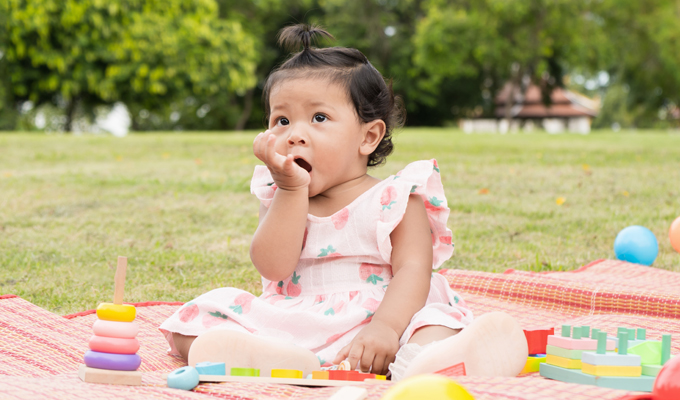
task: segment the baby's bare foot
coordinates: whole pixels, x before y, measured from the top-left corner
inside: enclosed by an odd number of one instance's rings
[[[464,363],[467,376],[517,376],[525,365],[528,353],[526,338],[519,324],[508,314],[501,312],[491,312],[483,315],[475,320],[458,334],[427,346],[411,361],[404,374],[403,378],[419,374],[435,372],[460,363]]]
[[[224,362],[226,367],[227,375],[232,367],[243,368],[255,368],[260,370],[260,376],[269,377],[272,369],[290,369],[301,370],[305,376],[320,368],[319,360],[313,352],[290,343],[269,338],[260,337],[250,334],[227,330],[212,330],[199,335],[194,341],[189,351],[188,364],[193,367],[198,363],[207,361],[214,362]]]

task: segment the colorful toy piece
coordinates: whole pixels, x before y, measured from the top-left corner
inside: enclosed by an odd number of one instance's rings
[[[168,387],[177,389],[186,390],[191,390],[195,388],[199,383],[199,374],[196,368],[189,366],[185,366],[174,371],[169,374],[167,378],[167,383]]]
[[[544,354],[546,353],[547,339],[549,335],[554,335],[554,327],[549,329],[539,329],[523,330],[526,337],[528,346],[528,355]]]
[[[674,250],[680,253],[680,216],[673,221],[669,230],[669,236],[671,244]]]
[[[123,371],[134,371],[141,365],[141,357],[136,354],[119,354],[98,352],[90,350],[85,353],[84,360],[86,366],[92,368]]]
[[[654,382],[651,396],[647,394],[641,395],[634,395],[623,398],[622,400],[675,400],[680,398],[680,357],[675,357],[666,363]]]
[[[462,386],[451,379],[440,375],[430,374],[421,374],[406,379],[392,386],[383,396],[381,400],[408,400],[417,399],[440,400],[474,400],[473,396]]]
[[[88,344],[91,349],[84,354],[84,364],[79,367],[79,376],[84,382],[132,385],[141,385],[141,372],[135,370],[141,365],[141,357],[136,353],[139,349],[139,342],[135,337],[139,330],[138,325],[132,322],[136,315],[135,307],[131,305],[123,305],[124,286],[127,263],[127,258],[119,256],[114,282],[114,304],[106,303],[100,304],[97,310],[98,319],[93,325],[94,334]]]
[[[139,331],[139,326],[133,322],[120,322],[97,319],[94,323],[92,328],[95,335],[102,337],[125,338],[132,339],[136,337]]]
[[[614,245],[614,249],[617,259],[630,262],[649,266],[653,264],[658,254],[658,241],[652,232],[647,228],[640,226],[630,226],[620,231],[615,240]]]
[[[655,376],[670,357],[671,341],[670,335],[662,335],[662,342],[646,340],[646,331],[642,329],[630,329],[623,327],[619,327],[617,340],[618,346],[618,353],[607,352],[607,347],[613,340],[607,337],[606,332],[602,332],[597,329],[592,330],[593,336],[598,338],[596,352],[584,350],[577,354],[577,350],[559,348],[547,345],[548,356],[545,363],[540,365],[540,372],[541,376],[566,382],[584,384],[623,390],[640,391],[651,391],[654,384]],[[581,368],[569,368],[553,361],[549,355],[555,352],[561,356],[574,356],[565,360],[575,362],[577,357],[581,363]],[[661,364],[646,364],[647,361]],[[679,375],[674,379],[680,379]]]
[[[199,374],[216,375],[226,375],[226,368],[224,363],[202,362],[203,363],[198,363],[195,367]],[[234,372],[232,368],[232,374]]]
[[[524,374],[528,373],[537,372],[540,370],[540,364],[546,362],[546,354],[538,354],[534,355],[529,355],[527,359],[527,363],[526,363],[524,368],[521,373]]]
[[[260,370],[251,368],[231,368],[230,374],[226,375],[222,374],[217,374],[213,375],[201,373],[201,364],[211,367],[211,364],[221,366],[225,364],[221,363],[215,363],[205,362],[197,364],[197,369],[199,372],[199,380],[202,382],[243,382],[266,383],[296,385],[316,387],[333,386],[345,386],[361,382],[368,381],[373,382],[386,380],[386,376],[360,372],[355,370],[348,370],[332,369],[314,371],[305,378],[300,370],[280,369],[270,369],[271,376],[260,376]]]
[[[136,338],[120,338],[92,335],[88,344],[91,350],[98,352],[121,354],[134,354],[139,350],[140,344]]]

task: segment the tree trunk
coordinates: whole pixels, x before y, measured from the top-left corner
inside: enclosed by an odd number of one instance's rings
[[[75,96],[68,101],[67,106],[65,112],[66,116],[66,120],[64,128],[65,132],[72,132],[72,127],[76,108],[78,100]]]
[[[252,112],[253,102],[254,88],[251,88],[246,92],[244,102],[244,107],[242,112],[234,128],[236,131],[240,131],[244,130],[246,124]]]

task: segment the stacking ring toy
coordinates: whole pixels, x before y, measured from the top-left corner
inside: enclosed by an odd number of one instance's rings
[[[199,374],[196,368],[189,366],[185,366],[174,371],[167,375],[167,387],[185,390],[191,390],[196,387],[199,383]]]
[[[99,319],[110,321],[127,322],[131,322],[135,319],[136,315],[136,310],[134,306],[130,305],[123,304],[101,303],[97,308],[96,312]]]
[[[120,354],[135,354],[139,349],[140,345],[137,339],[121,338],[116,338],[93,335],[89,341],[89,348],[94,351],[98,352]]]
[[[94,323],[92,328],[95,335],[116,338],[127,338],[132,339],[136,337],[139,331],[139,325],[133,322],[123,322],[109,321],[97,319]]]
[[[117,354],[105,353],[89,350],[84,354],[84,361],[87,367],[112,370],[129,371],[134,371],[141,365],[141,357],[136,354]]]

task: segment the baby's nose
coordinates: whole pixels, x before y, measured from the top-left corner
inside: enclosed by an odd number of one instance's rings
[[[302,145],[306,144],[306,140],[303,135],[302,135],[298,132],[292,132],[288,138],[288,144],[292,146],[298,144]]]

